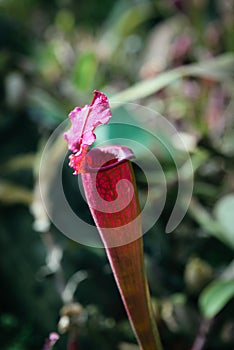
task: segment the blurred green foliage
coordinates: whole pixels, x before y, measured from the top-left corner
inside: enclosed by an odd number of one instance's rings
[[[234,139],[233,96],[234,0],[157,0],[80,1],[70,0],[0,0],[0,134],[1,144],[0,187],[0,259],[1,287],[0,346],[2,350],[40,350],[49,332],[56,330],[60,317],[60,310],[64,303],[64,287],[74,285],[72,301],[82,304],[82,311],[73,327],[78,334],[79,349],[130,349],[135,342],[103,250],[87,247],[71,241],[50,225],[37,196],[38,165],[44,145],[52,131],[63,121],[74,106],[90,103],[93,88],[105,91],[112,100],[138,102],[161,113],[185,136],[194,168],[194,187],[193,196],[187,215],[170,236],[164,233],[177,193],[177,176],[172,157],[164,150],[154,150],[162,166],[170,189],[165,207],[159,221],[144,238],[146,264],[159,327],[165,349],[180,350],[191,348],[195,338],[199,336],[205,317],[212,318],[211,327],[204,336],[207,350],[234,348],[233,252],[234,246],[234,188],[233,175]],[[82,203],[80,193],[74,191],[71,170],[64,167],[64,185],[73,208],[83,218],[90,219],[88,207]],[[140,199],[143,204],[147,187],[146,180],[140,170],[136,168]],[[122,131],[105,128],[98,131],[98,139],[115,138]],[[146,146],[153,148],[151,140],[137,131],[125,129],[132,139],[145,139]],[[152,172],[152,177],[155,181],[155,191],[152,195],[153,203],[160,199],[159,184],[156,174]],[[62,335],[55,348],[64,350],[69,339],[69,332]],[[135,116],[122,106],[115,113],[129,120]],[[182,156],[170,140],[164,139],[173,155]],[[79,271],[88,273],[84,279],[75,274]],[[47,168],[53,173],[53,160]],[[138,118],[139,126],[146,122]]]

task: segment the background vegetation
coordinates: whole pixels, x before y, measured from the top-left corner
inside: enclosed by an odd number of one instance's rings
[[[74,106],[89,103],[93,89],[99,89],[119,101],[133,101],[152,108],[164,115],[184,136],[189,148],[194,170],[194,193],[188,212],[173,234],[165,235],[165,227],[177,194],[177,176],[173,162],[165,153],[155,151],[164,170],[170,190],[162,217],[144,238],[146,263],[156,316],[165,349],[190,349],[194,343],[193,350],[206,349],[234,349],[234,343],[234,265],[233,260],[234,238],[234,188],[233,175],[234,137],[233,98],[234,2],[230,0],[157,0],[80,1],[70,0],[0,0],[0,90],[1,94],[0,125],[1,155],[0,178],[0,257],[1,287],[0,346],[2,350],[41,349],[49,332],[59,330],[64,333],[54,348],[65,349],[70,338],[78,335],[79,349],[135,349],[136,345],[103,250],[88,247],[71,241],[50,224],[38,196],[38,161],[46,141],[54,129],[63,121]],[[88,217],[87,207],[82,204],[80,194],[74,192],[70,169],[64,169],[64,183],[74,208],[82,217]],[[141,172],[137,171],[140,196],[143,197],[147,186]],[[67,301],[78,303],[70,309],[61,309]],[[156,176],[152,173],[155,178],[155,203],[158,198]],[[53,172],[53,158],[47,170]],[[66,286],[71,293],[67,296],[63,294]],[[168,140],[168,145],[178,151]],[[144,120],[137,121],[144,126]]]

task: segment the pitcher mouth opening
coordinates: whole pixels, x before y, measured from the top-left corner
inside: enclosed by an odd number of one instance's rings
[[[94,172],[105,171],[109,169],[113,168],[118,165],[135,157],[134,153],[127,147],[123,146],[115,145],[108,145],[90,149],[86,156],[85,165],[86,172]]]

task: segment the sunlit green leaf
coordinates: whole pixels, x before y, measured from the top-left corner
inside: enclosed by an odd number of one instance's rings
[[[98,65],[97,58],[95,54],[91,52],[86,52],[78,58],[72,73],[72,80],[75,86],[80,90],[85,91],[93,88],[94,86],[95,76],[97,71]]]
[[[189,208],[189,212],[192,217],[198,222],[201,227],[205,232],[210,234],[218,239],[229,247],[233,249],[234,249],[234,240],[229,238],[229,236],[224,234],[224,230],[222,226],[220,224],[218,220],[215,220],[213,216],[209,213],[207,209],[203,206],[194,198],[191,202]]]
[[[216,217],[219,223],[222,228],[222,233],[221,233],[225,240],[229,242],[231,246],[234,246],[234,215],[233,217],[234,209],[234,194],[230,194],[221,198],[216,205],[214,211]]]
[[[218,81],[228,80],[233,75],[234,71],[234,54],[225,54],[210,60],[205,61],[181,67],[162,73],[155,78],[146,80],[141,82],[137,83],[131,87],[123,91],[118,93],[111,98],[111,102],[116,101],[122,103],[127,102],[134,101],[141,98],[144,98],[152,94],[157,92],[168,85],[172,83],[178,79],[188,76],[197,76],[202,77],[211,78]]]
[[[21,186],[11,183],[7,181],[1,181],[0,184],[0,202],[4,203],[5,204],[10,204],[21,203],[26,205],[30,204],[32,199],[32,195],[31,191]]]
[[[234,297],[234,280],[223,281],[219,280],[221,281],[216,281],[208,285],[201,294],[199,300],[199,304],[201,311],[206,318],[211,318],[221,311],[224,306]]]

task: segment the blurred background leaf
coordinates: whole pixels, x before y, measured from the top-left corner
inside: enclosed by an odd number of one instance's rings
[[[206,287],[204,291],[201,293],[199,301],[201,310],[204,316],[208,318],[212,318],[213,317],[222,310],[223,307],[233,298],[234,294],[234,279],[227,281],[216,281]]]

